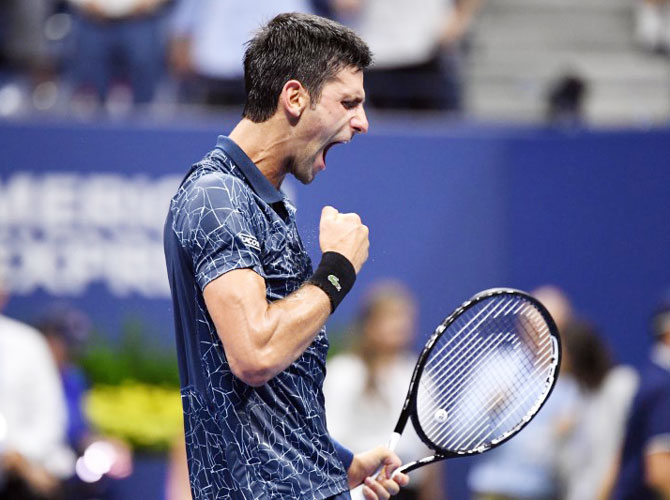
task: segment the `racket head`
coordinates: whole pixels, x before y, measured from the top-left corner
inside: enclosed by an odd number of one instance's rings
[[[557,380],[561,357],[560,338],[556,325],[548,311],[537,299],[522,291],[508,288],[496,288],[480,292],[458,308],[439,325],[428,341],[418,360],[409,390],[409,412],[417,434],[436,454],[430,461],[459,456],[475,455],[497,447],[515,435],[529,423],[548,399]]]

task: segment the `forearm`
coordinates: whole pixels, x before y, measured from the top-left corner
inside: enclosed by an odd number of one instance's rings
[[[648,454],[645,460],[645,477],[647,485],[659,493],[663,499],[670,499],[670,452]]]
[[[269,362],[270,373],[268,373],[268,380],[284,370],[300,356],[312,342],[319,330],[323,327],[331,312],[331,306],[327,295],[319,288],[314,285],[307,283],[299,289],[283,299],[272,303],[267,307],[265,328],[257,332],[256,341],[256,347]]]
[[[220,277],[205,288],[204,295],[208,310],[215,324],[224,347],[229,365],[236,376],[249,385],[260,386],[284,370],[304,352],[329,316],[331,308],[328,296],[316,286],[308,284],[282,299],[269,304],[265,298],[265,281],[250,269],[232,271]]]

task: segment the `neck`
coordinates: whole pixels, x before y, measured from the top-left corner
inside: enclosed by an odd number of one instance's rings
[[[275,116],[262,123],[256,123],[244,118],[239,122],[229,135],[230,139],[234,141],[249,157],[264,175],[278,190],[289,170],[291,162],[291,154],[288,148],[291,137],[290,130],[286,130],[279,122],[279,117]]]

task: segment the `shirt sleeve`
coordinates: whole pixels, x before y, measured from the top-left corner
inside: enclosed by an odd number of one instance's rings
[[[348,470],[353,460],[354,455],[353,452],[348,449],[331,437],[331,441],[332,441],[335,448],[338,456],[342,462],[346,470]]]
[[[231,270],[249,268],[262,275],[260,239],[257,234],[257,225],[262,214],[257,206],[249,189],[242,181],[230,175],[209,174],[200,178],[187,188],[176,208],[178,215],[174,229],[192,256],[197,285],[202,289],[211,281]]]

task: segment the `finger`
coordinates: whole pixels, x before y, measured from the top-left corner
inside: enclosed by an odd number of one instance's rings
[[[333,218],[339,213],[338,210],[331,206],[324,206],[322,210],[321,218]]]
[[[387,456],[384,460],[384,467],[386,475],[386,478],[391,478],[394,471],[399,468],[402,464],[401,460],[396,454],[391,452],[391,454]]]
[[[340,214],[344,217],[343,218],[349,221],[351,221],[358,224],[361,224],[361,220],[360,216],[356,213],[346,213],[344,214]]]
[[[388,479],[390,480],[385,480],[381,482],[381,484],[386,491],[391,495],[396,495],[398,494],[400,490],[400,485],[394,480],[392,480]]]
[[[365,485],[363,485],[362,489],[362,493],[365,500],[378,500],[377,494],[373,492],[370,488]]]
[[[410,479],[408,475],[400,472],[396,472],[392,477],[392,480],[395,482],[401,487],[407,486],[407,484],[409,484]]]
[[[386,464],[382,472],[379,476],[379,480],[388,480],[392,478],[394,472],[400,465],[401,464],[391,462]]]
[[[390,479],[391,477],[391,473],[389,470],[389,466],[387,465],[382,464],[382,467],[380,471],[375,477],[374,479],[378,481],[382,481],[386,479]]]
[[[369,476],[365,481],[365,485],[371,489],[373,493],[377,496],[378,499],[387,500],[390,498],[391,494],[387,490],[382,483],[373,479]]]

